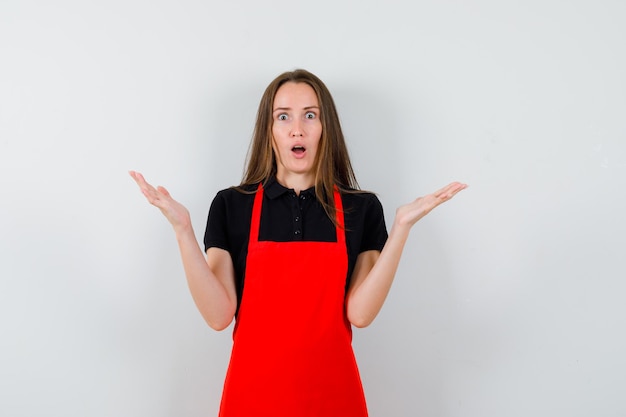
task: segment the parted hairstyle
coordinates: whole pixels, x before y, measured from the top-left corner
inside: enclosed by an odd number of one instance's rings
[[[293,71],[285,72],[274,79],[267,87],[261,99],[257,113],[257,117],[252,139],[248,152],[245,172],[242,182],[237,188],[244,190],[260,183],[264,185],[268,180],[276,175],[277,171],[276,157],[272,148],[273,136],[272,132],[274,99],[279,88],[286,82],[305,83],[312,87],[316,94],[320,108],[320,116],[322,131],[314,164],[315,176],[315,192],[317,197],[330,219],[335,223],[336,208],[334,202],[333,194],[335,185],[342,191],[350,192],[360,190],[349,157],[346,144],[333,98],[324,83],[315,75],[303,69],[298,69]]]

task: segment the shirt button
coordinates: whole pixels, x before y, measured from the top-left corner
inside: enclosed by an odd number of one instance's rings
[[[296,235],[300,235],[301,233],[301,231],[299,230],[297,230],[293,233]]]
[[[295,219],[295,222],[299,222],[300,221],[300,217],[295,217],[294,221]]]
[[[303,200],[304,200],[307,198],[303,195],[302,195],[299,197]]]

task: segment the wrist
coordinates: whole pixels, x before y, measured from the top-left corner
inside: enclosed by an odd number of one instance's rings
[[[190,222],[186,222],[186,223],[174,226],[174,230],[177,240],[183,240],[192,237],[195,239],[195,234],[193,230],[192,226]]]
[[[397,235],[402,236],[406,238],[409,234],[412,224],[405,221],[404,221],[396,216],[393,223],[390,231],[390,235]]]

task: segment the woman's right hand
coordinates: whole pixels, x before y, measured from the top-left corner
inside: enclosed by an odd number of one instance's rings
[[[182,231],[191,227],[191,220],[188,210],[181,204],[172,198],[168,191],[162,186],[155,187],[148,183],[139,172],[129,171],[130,176],[134,179],[137,184],[149,203],[160,209],[164,215],[174,228],[175,232]]]

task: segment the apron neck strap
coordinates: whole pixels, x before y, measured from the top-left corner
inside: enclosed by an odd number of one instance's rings
[[[260,225],[261,213],[264,192],[262,184],[260,182],[255,197],[252,212],[249,243],[253,243],[258,242]],[[337,243],[344,244],[345,242],[345,233],[344,216],[342,200],[337,186],[334,186],[334,200],[336,212],[335,220],[336,226]]]

